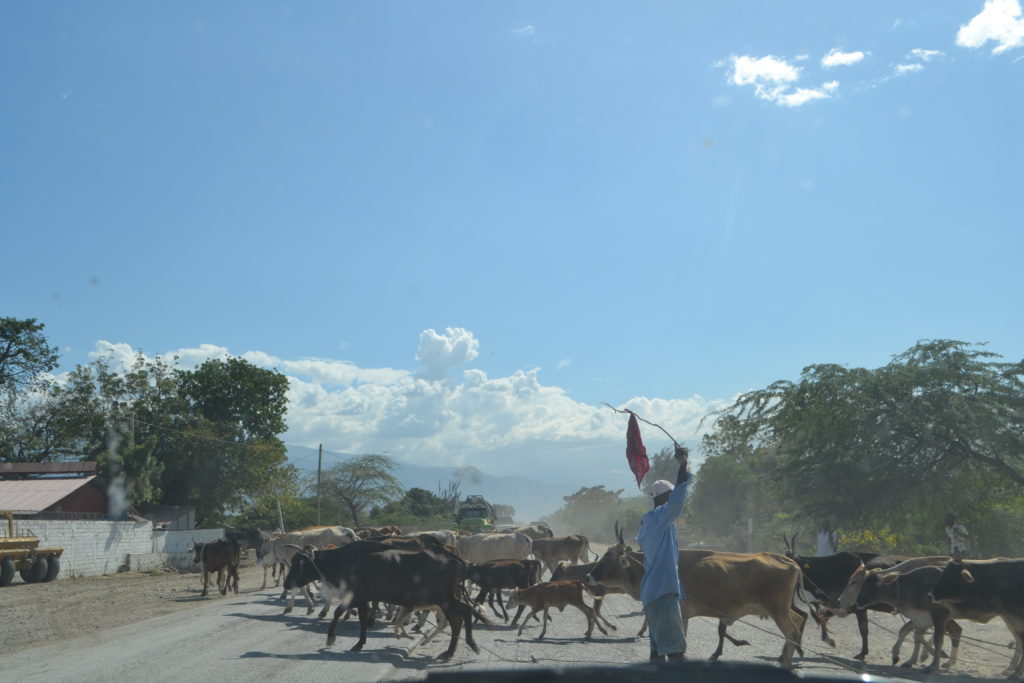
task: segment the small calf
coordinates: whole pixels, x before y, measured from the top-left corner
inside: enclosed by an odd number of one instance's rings
[[[566,606],[571,605],[577,608],[586,616],[588,623],[585,639],[590,639],[595,623],[604,636],[608,634],[598,621],[592,608],[586,605],[583,599],[583,585],[577,581],[555,581],[538,583],[527,588],[517,589],[509,602],[510,606],[521,605],[531,608],[530,615],[524,620],[516,635],[521,635],[529,617],[543,610],[543,628],[538,640],[544,639],[549,618],[548,610],[553,607],[563,611]]]

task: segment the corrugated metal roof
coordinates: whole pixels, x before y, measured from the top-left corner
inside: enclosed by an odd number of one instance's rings
[[[10,510],[18,514],[37,513],[50,507],[95,479],[96,475],[87,477],[25,479],[21,480],[0,480],[0,510]]]

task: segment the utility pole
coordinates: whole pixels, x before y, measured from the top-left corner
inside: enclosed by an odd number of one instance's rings
[[[320,525],[321,521],[321,484],[322,462],[323,446],[321,442],[319,445],[318,465],[317,478],[317,525]]]

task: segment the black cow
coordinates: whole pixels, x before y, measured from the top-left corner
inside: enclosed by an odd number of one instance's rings
[[[238,572],[240,561],[240,547],[238,541],[234,538],[227,538],[207,543],[199,543],[193,539],[194,563],[202,563],[203,585],[201,596],[208,596],[208,577],[212,571],[217,571],[217,585],[221,595],[226,595],[229,589],[233,589],[235,594],[238,594]],[[227,571],[227,577],[225,582],[224,575]]]
[[[1015,654],[1007,670],[1002,673],[1012,678],[1024,676],[1024,657],[1021,652],[1024,641],[1024,559],[995,559],[968,561],[955,560],[946,565],[931,594],[933,600],[946,606],[959,617],[984,623],[996,617],[1002,618],[1014,637]],[[943,630],[936,621],[934,648],[941,650]],[[927,670],[934,671],[937,662],[933,661]]]
[[[455,653],[462,626],[466,627],[466,642],[478,654],[479,650],[472,636],[473,609],[459,598],[467,567],[462,559],[448,551],[406,550],[370,541],[358,541],[339,548],[315,551],[310,557],[296,552],[284,584],[286,589],[294,589],[318,579],[328,593],[339,600],[327,637],[328,647],[335,642],[337,622],[344,610],[351,606],[358,610],[360,625],[360,638],[351,651],[360,651],[365,644],[367,628],[370,624],[369,602],[378,601],[414,608],[439,606],[451,626],[452,634],[449,647],[438,659],[448,659]]]
[[[949,660],[943,667],[955,666],[962,628],[951,619],[950,609],[940,603],[932,602],[930,595],[942,572],[942,566],[923,566],[901,572],[900,567],[911,563],[902,563],[889,571],[858,569],[850,583],[859,582],[860,586],[853,604],[855,608],[862,609],[879,604],[890,605],[908,620],[899,633],[892,651],[892,664],[897,664],[901,643],[911,629],[915,629],[915,643],[912,655],[902,666],[911,667],[917,662],[924,632],[936,624],[944,625],[952,640],[952,647]],[[933,655],[937,659],[941,653],[936,650]]]
[[[541,564],[536,560],[494,560],[480,564],[468,564],[465,578],[481,587],[480,592],[475,600],[476,604],[482,605],[485,598],[495,614],[508,621],[508,614],[503,603],[501,589],[510,589],[525,588],[540,582]],[[521,604],[511,624],[515,624],[526,608]],[[496,593],[501,613],[496,609],[493,602]]]
[[[842,552],[825,556],[803,556],[795,554],[793,543],[787,539],[787,551],[785,555],[799,564],[803,575],[803,587],[808,592],[829,611],[837,610],[840,603],[840,596],[854,573],[859,567],[887,569],[905,560],[907,558],[870,553],[860,553]],[[868,622],[866,609],[891,613],[895,610],[890,606],[879,604],[865,609],[859,608],[850,610],[856,618],[862,642],[861,651],[853,657],[859,660],[864,660],[868,653]],[[834,648],[836,642],[828,635],[827,624],[829,614],[821,615],[817,609],[811,609],[811,615],[821,628],[821,639]]]

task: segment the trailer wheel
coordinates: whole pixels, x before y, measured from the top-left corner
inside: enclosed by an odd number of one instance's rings
[[[5,587],[11,584],[15,571],[14,563],[11,558],[6,556],[0,559],[0,587]]]
[[[38,583],[46,576],[47,570],[47,565],[46,558],[41,556],[36,556],[30,565],[23,567],[19,572],[22,579],[27,583]],[[27,559],[23,562],[28,563]]]
[[[47,570],[41,582],[51,582],[58,576],[60,569],[60,557],[55,553],[51,553],[47,558]]]

